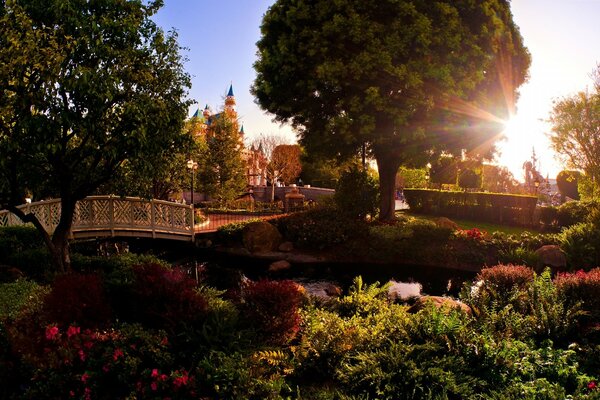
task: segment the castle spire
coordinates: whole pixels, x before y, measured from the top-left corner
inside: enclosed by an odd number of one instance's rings
[[[227,95],[228,97],[232,97],[234,96],[232,84],[231,82],[230,87]]]

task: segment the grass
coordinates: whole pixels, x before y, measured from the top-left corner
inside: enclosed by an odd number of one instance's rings
[[[474,228],[490,233],[497,232],[514,235],[519,235],[524,232],[527,232],[535,234],[540,233],[538,229],[503,225],[486,222],[460,219],[450,219],[455,222],[461,229],[466,230]],[[440,217],[439,216],[435,216],[416,214],[404,211],[402,211],[403,214],[416,218],[427,220],[434,220]]]

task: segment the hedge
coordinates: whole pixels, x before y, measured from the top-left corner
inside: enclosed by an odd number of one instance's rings
[[[404,189],[404,195],[409,206],[412,211],[425,214],[441,215],[449,217],[460,218],[512,225],[530,226],[534,222],[533,217],[537,201],[536,196],[475,192],[447,191],[420,189]]]

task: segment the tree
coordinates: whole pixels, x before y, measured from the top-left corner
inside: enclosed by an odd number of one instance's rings
[[[593,187],[597,187],[600,182],[600,92],[596,91],[591,93],[581,92],[569,97],[563,98],[554,102],[549,121],[552,125],[552,131],[549,135],[552,148],[556,151],[566,167],[582,171],[591,181]]]
[[[0,85],[3,89],[0,100],[0,187],[2,206],[19,216],[23,221],[33,223],[43,236],[58,271],[68,271],[70,267],[68,239],[76,203],[119,174],[124,165],[152,152],[170,148],[180,134],[188,103],[184,99],[190,84],[189,76],[184,72],[175,33],[164,34],[151,19],[161,5],[160,1],[147,2],[110,0],[99,2],[85,2],[70,0],[55,0],[44,2],[33,0],[7,0],[0,3]],[[36,198],[61,197],[61,216],[53,235],[49,237],[35,215],[25,213],[16,208],[26,190],[31,190]]]
[[[272,185],[271,201],[274,201],[275,184],[278,180],[282,180],[284,182],[293,182],[299,175],[302,169],[300,162],[301,148],[297,145],[278,145],[273,150],[268,164],[266,168],[267,178],[271,181]]]
[[[464,169],[459,172],[458,181],[458,187],[465,189],[473,189],[481,187],[481,178],[479,174],[472,169]]]
[[[484,164],[482,167],[482,190],[495,193],[520,193],[520,185],[513,175],[506,167]]]
[[[199,186],[204,192],[220,201],[232,200],[245,190],[247,184],[244,163],[242,156],[242,146],[238,130],[237,121],[232,121],[223,111],[211,121],[211,135],[206,138],[206,153],[202,156],[205,162],[199,166]]]
[[[428,183],[427,178],[427,170],[424,168],[408,168],[403,166],[399,169],[396,183],[396,187],[405,188],[426,188]]]
[[[257,44],[259,57],[255,64],[257,75],[252,91],[261,107],[275,115],[275,120],[291,123],[299,133],[301,143],[309,153],[320,152],[339,158],[357,155],[364,144],[377,163],[380,178],[381,220],[394,219],[394,187],[397,170],[401,164],[425,165],[430,157],[444,151],[459,155],[463,149],[490,157],[494,141],[503,128],[500,119],[508,117],[509,106],[514,103],[517,88],[524,82],[531,59],[512,20],[508,1],[498,0],[469,1],[353,0],[278,0],[265,14],[261,28],[262,37]]]

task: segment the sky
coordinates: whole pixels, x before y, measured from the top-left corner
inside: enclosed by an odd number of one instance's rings
[[[508,167],[517,179],[523,180],[522,164],[531,157],[533,147],[537,155],[542,175],[554,178],[563,167],[557,160],[546,136],[551,129],[544,121],[548,119],[553,99],[571,95],[592,86],[590,75],[600,60],[600,0],[512,0],[511,7],[515,21],[532,56],[529,81],[521,87],[517,113],[506,132],[507,140],[499,143],[500,154],[497,163]],[[237,109],[248,140],[261,134],[285,135],[292,142],[295,137],[290,127],[277,124],[255,104],[250,88],[255,77],[253,64],[256,59],[256,43],[260,37],[260,26],[262,17],[274,0],[165,0],[165,5],[153,19],[166,30],[176,29],[180,44],[188,49],[182,52],[188,60],[184,66],[193,79],[189,96],[199,103],[190,109],[190,115],[199,107],[203,108],[207,104],[214,110],[219,110],[230,84],[232,83],[237,103]]]

